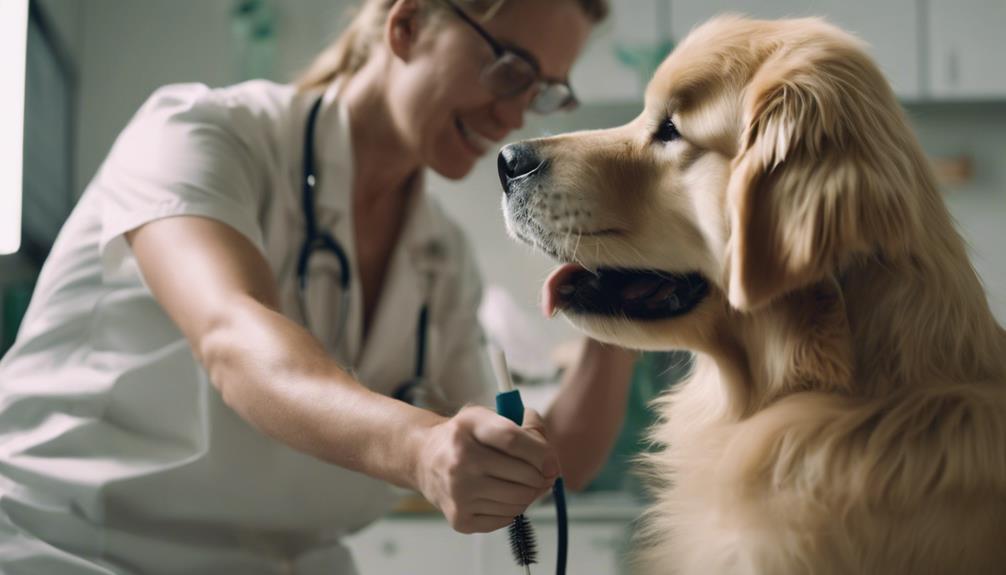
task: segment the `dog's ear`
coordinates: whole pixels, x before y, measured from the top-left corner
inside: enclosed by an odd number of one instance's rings
[[[744,93],[744,130],[729,183],[727,200],[731,227],[726,274],[731,305],[740,310],[753,310],[777,297],[834,273],[857,254],[902,250],[918,217],[908,189],[911,170],[909,156],[896,149],[909,133],[893,95],[877,69],[860,50],[840,45],[809,47],[771,56],[758,70]]]

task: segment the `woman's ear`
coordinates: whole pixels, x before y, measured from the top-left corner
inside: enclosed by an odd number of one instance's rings
[[[389,12],[385,28],[385,38],[392,53],[397,57],[405,61],[409,60],[417,40],[420,28],[421,7],[418,0],[396,0]]]

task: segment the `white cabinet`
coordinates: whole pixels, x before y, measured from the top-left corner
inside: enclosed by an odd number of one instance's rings
[[[463,535],[453,531],[443,519],[431,518],[419,519],[390,517],[345,540],[353,554],[360,575],[469,575],[475,573],[482,575],[515,575],[521,572],[513,558],[506,529],[487,534]],[[628,543],[628,522],[623,520],[571,522],[567,568],[569,574],[616,575],[626,572],[622,567]],[[536,573],[554,573],[556,562],[556,522],[532,517],[538,549]]]
[[[699,1],[677,0],[672,3],[672,20],[674,37],[680,40],[693,28],[715,15],[727,12],[738,13],[757,18],[775,19],[793,17],[819,16],[864,40],[869,46],[869,50],[900,98],[915,99],[921,96],[919,16],[917,0],[888,0],[878,1],[850,0],[705,0]],[[944,0],[949,3],[957,0]]]
[[[583,102],[591,103],[641,104],[647,73],[646,56],[667,41],[679,42],[696,26],[719,14],[736,13],[758,18],[774,19],[792,17],[820,16],[861,38],[900,98],[904,100],[951,100],[1006,99],[1006,0],[612,0],[610,19],[599,26],[572,74],[573,84]]]
[[[425,518],[384,519],[347,539],[346,543],[351,548],[360,575],[457,575],[475,573],[472,568],[476,563],[475,548],[470,537],[455,532],[442,517]]]
[[[522,572],[513,560],[506,528],[487,534],[465,535],[455,532],[441,515],[433,512],[393,514],[345,540],[356,561],[360,575],[515,575]],[[634,496],[625,492],[570,493],[567,500],[569,517],[569,546],[567,560],[567,573],[574,575],[618,575],[630,572],[626,567],[626,556],[633,527],[643,510],[643,504]],[[529,509],[527,516],[534,528],[538,552],[538,563],[532,572],[542,574],[555,572],[557,539],[556,516],[551,502],[540,502]]]
[[[580,522],[571,524],[569,536],[569,547],[567,559],[567,574],[614,575],[627,572],[623,567],[628,535],[626,524],[622,522]],[[506,529],[497,532],[477,536],[479,568],[474,572],[485,575],[515,575],[520,572],[513,559]],[[556,559],[556,530],[554,522],[536,521],[532,519],[538,544],[537,564],[533,571],[537,573],[555,573]]]
[[[1001,0],[928,0],[929,9],[927,18],[929,67],[931,89],[930,94],[934,99],[1005,99],[1006,93],[1006,3]]]
[[[573,85],[584,103],[641,103],[644,84],[638,71],[646,69],[645,64],[633,69],[631,62],[645,59],[646,51],[657,48],[665,41],[680,42],[694,27],[721,13],[738,13],[757,18],[775,19],[789,17],[820,16],[863,39],[900,98],[917,99],[922,95],[923,76],[920,55],[920,0],[885,0],[881,2],[861,0],[613,0],[610,19],[598,28],[572,74]],[[985,0],[988,4],[999,3],[1001,12],[1006,3],[1001,0]],[[951,5],[955,0],[933,0]]]

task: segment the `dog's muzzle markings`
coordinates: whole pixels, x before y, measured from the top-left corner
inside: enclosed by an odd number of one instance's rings
[[[541,210],[542,200],[535,194],[548,194],[543,190],[549,174],[549,161],[540,156],[532,143],[516,143],[503,148],[498,157],[499,178],[504,191],[504,208],[509,217],[511,232],[519,239],[565,263],[550,274],[543,287],[542,300],[543,311],[550,316],[559,311],[577,314],[622,317],[634,320],[660,320],[684,315],[696,307],[709,292],[709,283],[698,273],[676,273],[660,270],[599,267],[593,270],[572,262],[577,247],[562,246],[568,238],[594,237],[619,234],[617,230],[593,230],[574,225],[566,229],[555,229],[547,210]]]

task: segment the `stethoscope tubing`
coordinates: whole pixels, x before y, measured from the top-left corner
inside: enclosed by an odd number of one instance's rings
[[[337,328],[334,341],[343,342],[348,318],[351,277],[351,270],[348,257],[339,243],[329,233],[319,233],[315,212],[315,189],[317,179],[314,162],[315,152],[315,137],[317,118],[323,99],[319,97],[312,106],[308,116],[304,146],[302,194],[302,208],[305,226],[305,238],[298,257],[297,269],[299,298],[298,302],[302,316],[307,323],[306,306],[304,302],[307,288],[308,266],[311,254],[320,247],[328,250],[338,258],[340,271],[339,277],[340,299]]]
[[[298,305],[306,326],[309,322],[305,303],[310,256],[318,249],[324,249],[336,256],[340,270],[339,278],[340,300],[335,342],[343,342],[348,321],[351,283],[351,266],[346,252],[332,234],[318,231],[315,207],[317,177],[315,169],[315,135],[317,119],[323,99],[318,97],[309,111],[305,135],[304,148],[302,194],[302,211],[304,216],[305,238],[297,258]],[[413,378],[402,385],[395,391],[394,397],[408,401],[413,389],[424,380],[426,369],[425,363],[429,317],[428,299],[423,302],[417,319],[416,334],[416,345]]]

